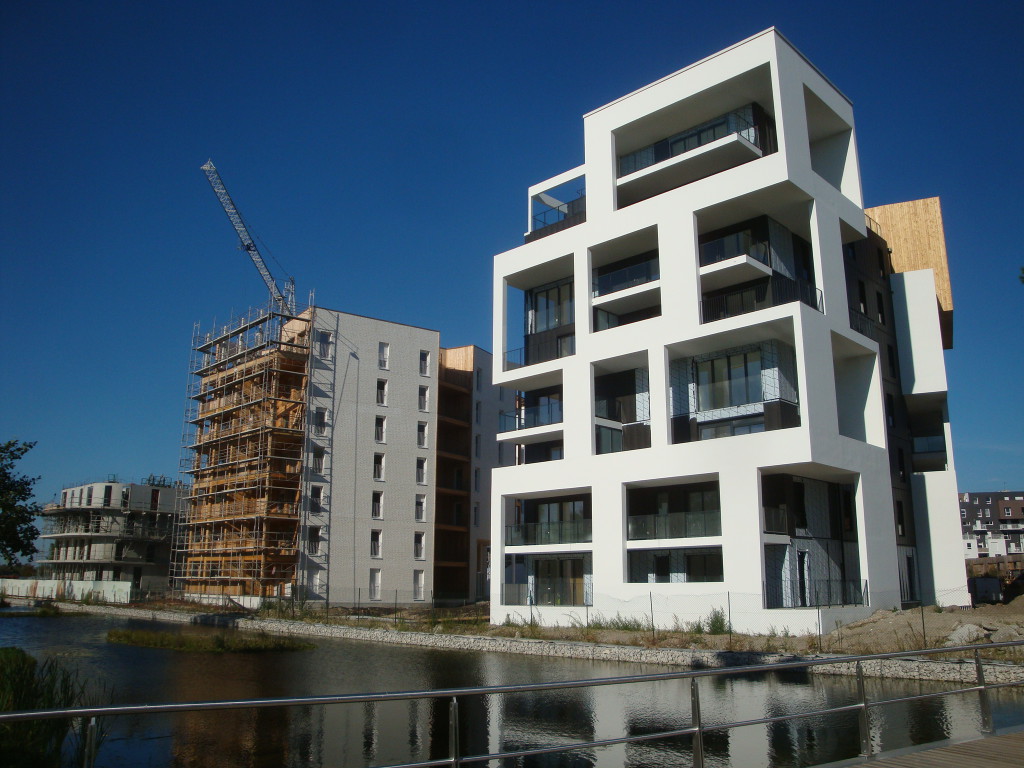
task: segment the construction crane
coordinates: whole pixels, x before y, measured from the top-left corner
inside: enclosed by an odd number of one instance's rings
[[[272,300],[282,312],[291,315],[296,314],[294,278],[288,278],[283,293],[277,285],[226,188],[211,159],[200,168],[205,173],[210,184],[240,240],[240,249],[246,251],[260,274],[269,291]]]

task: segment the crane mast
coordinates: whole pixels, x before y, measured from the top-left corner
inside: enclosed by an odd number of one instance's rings
[[[201,167],[240,240],[240,248],[248,253],[269,291],[273,301],[284,313],[295,315],[294,281],[289,277],[283,294],[276,283],[226,188],[211,159]]]

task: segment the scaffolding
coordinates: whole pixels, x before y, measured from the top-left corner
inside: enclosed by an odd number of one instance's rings
[[[213,331],[203,332],[198,325],[194,329],[183,443],[182,472],[190,478],[191,491],[182,498],[176,531],[173,579],[175,591],[187,598],[215,595],[268,597],[289,595],[296,584],[306,426],[306,402],[310,346],[310,311],[292,315],[277,304],[250,311]]]

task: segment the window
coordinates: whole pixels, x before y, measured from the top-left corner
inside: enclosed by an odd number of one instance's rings
[[[381,519],[383,516],[383,491],[373,491],[372,496],[371,513],[371,517],[375,519]]]
[[[314,422],[313,426],[314,434],[323,436],[326,432],[326,427],[327,413],[325,408],[318,408],[314,411]]]
[[[895,351],[894,347],[890,344],[887,346],[888,368],[890,377],[895,378],[897,369]]]
[[[418,422],[417,427],[417,446],[421,448],[427,448],[427,422]]]
[[[370,531],[370,556],[373,558],[382,558],[382,531],[378,529],[375,529]]]
[[[478,401],[474,406],[474,419],[475,423],[479,425],[481,423],[482,409],[482,403]]]
[[[904,506],[902,500],[896,500],[896,531],[898,536],[902,536],[905,535],[905,521]]]
[[[373,480],[384,480],[384,467],[385,459],[384,454],[375,452],[373,462]]]
[[[887,392],[884,399],[885,403],[885,412],[887,425],[891,428],[895,426],[895,408],[893,395]]]
[[[746,352],[739,352],[699,362],[696,365],[699,409],[703,411],[762,401],[761,376],[761,361],[760,350],[753,350]]]
[[[424,570],[414,570],[413,575],[413,600],[420,601],[424,600]]]
[[[867,309],[866,287],[863,281],[858,281],[858,309],[861,314],[866,316],[868,314]]]
[[[430,353],[426,350],[421,350],[419,354],[419,373],[424,376],[428,376],[430,372]]]
[[[886,276],[886,272],[885,257],[881,249],[877,249],[877,255],[879,276],[883,280]]]
[[[476,388],[477,392],[482,391],[483,381],[483,369],[479,367],[476,368],[475,383]]]
[[[505,446],[504,443],[498,443],[498,466],[504,465],[504,450]]]
[[[474,488],[474,492],[480,492],[480,486],[481,472],[479,468],[474,468],[473,481]]]
[[[420,386],[418,390],[418,409],[421,411],[427,411],[429,403],[429,388],[426,386]]]
[[[898,477],[900,481],[906,481],[906,469],[905,454],[902,448],[897,448],[897,457]]]
[[[322,510],[323,492],[323,486],[313,485],[310,489],[310,511],[314,513],[318,513]]]
[[[112,485],[105,485],[103,495],[103,507],[110,507],[112,502]]]
[[[420,522],[425,521],[426,496],[422,494],[417,494],[415,498],[415,506],[414,517],[415,521]]]
[[[1004,508],[1004,517],[1011,517],[1012,515],[1012,510],[1009,508]]]
[[[386,379],[378,379],[376,387],[376,404],[383,406],[387,405],[387,393],[388,383]]]
[[[966,509],[961,508],[960,512],[961,514],[962,519],[966,519],[967,515]]]
[[[425,534],[422,532],[415,532],[414,535],[413,551],[414,559],[421,560],[425,559]]]
[[[311,555],[316,555],[320,554],[321,544],[321,526],[309,526],[307,532],[307,552]]]
[[[86,506],[91,506],[93,499],[93,487],[88,485],[87,491],[87,495]],[[158,490],[153,492],[158,493]]]
[[[318,356],[324,359],[330,359],[332,356],[332,334],[328,331],[319,330],[317,335],[318,347]]]
[[[527,333],[537,333],[557,328],[574,322],[573,282],[571,278],[560,282],[539,287],[529,292],[526,297],[527,323]]]
[[[885,325],[885,313],[883,295],[881,292],[876,292],[877,314],[877,319],[880,325]]]
[[[385,342],[379,342],[378,349],[378,367],[382,370],[389,370],[389,357],[390,345]]]
[[[312,469],[314,473],[321,474],[324,472],[325,462],[325,452],[323,448],[314,447],[312,453]]]
[[[381,598],[381,569],[375,568],[370,570],[369,577],[369,600],[379,601]]]
[[[376,416],[375,421],[375,429],[374,434],[376,443],[382,443],[386,442],[385,436],[386,434],[386,417],[382,416]]]
[[[481,452],[481,436],[477,433],[474,437],[474,455],[476,458],[480,458]]]
[[[480,508],[479,504],[473,504],[473,527],[479,527],[480,523]]]
[[[420,485],[426,484],[426,458],[416,458],[416,483]]]
[[[984,512],[984,516],[987,518],[991,518],[991,509],[989,508],[985,508]]]

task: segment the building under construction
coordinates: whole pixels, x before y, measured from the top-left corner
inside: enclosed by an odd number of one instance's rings
[[[497,459],[498,390],[490,385],[490,355],[473,347],[442,351],[436,331],[313,307],[297,313],[280,301],[208,331],[195,328],[182,465],[192,487],[180,510],[174,572],[175,588],[185,597],[198,600],[230,598],[250,606],[266,598],[295,596],[339,605],[380,601],[410,603],[434,598],[469,599],[486,596],[489,474]]]

